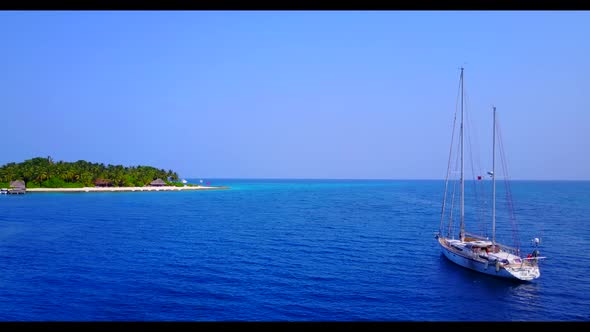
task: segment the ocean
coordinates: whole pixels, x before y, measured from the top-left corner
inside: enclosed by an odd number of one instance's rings
[[[480,274],[453,264],[442,255],[434,236],[439,227],[444,182],[437,180],[272,180],[206,179],[212,185],[227,186],[231,189],[177,192],[29,193],[22,195],[0,195],[0,322],[144,321],[221,322],[327,322],[586,321],[590,320],[590,181],[515,181],[511,185],[522,251],[531,251],[533,237],[541,238],[541,278],[527,283],[510,281]]]

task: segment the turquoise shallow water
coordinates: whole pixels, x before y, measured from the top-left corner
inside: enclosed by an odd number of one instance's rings
[[[34,193],[0,196],[0,321],[431,321],[586,321],[590,319],[590,253],[590,182],[513,182],[512,189],[522,248],[528,251],[532,237],[542,236],[541,253],[548,257],[542,264],[541,278],[531,283],[515,283],[478,274],[452,264],[440,254],[434,236],[439,226],[443,181],[287,180],[247,180],[213,179],[210,185],[229,185],[230,190],[186,192],[58,193]],[[507,230],[499,230],[499,236],[510,236]]]

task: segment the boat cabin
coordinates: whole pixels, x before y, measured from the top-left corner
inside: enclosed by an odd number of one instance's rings
[[[465,247],[472,252],[477,255],[481,255],[486,256],[490,253],[492,252],[493,246],[492,241],[478,240],[476,241],[472,241],[465,243]],[[498,248],[496,248],[497,252]]]

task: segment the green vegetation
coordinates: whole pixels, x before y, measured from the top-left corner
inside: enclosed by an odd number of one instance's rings
[[[53,161],[51,157],[44,158],[38,157],[19,163],[9,163],[0,167],[0,187],[8,189],[10,181],[23,180],[28,188],[69,188],[92,187],[98,184],[127,187],[134,186],[143,186],[158,178],[162,179],[169,185],[183,186],[178,181],[178,174],[170,170],[159,169],[149,166],[138,166],[126,167],[119,165],[105,165],[101,163],[93,163],[81,160],[75,162]]]
[[[173,182],[169,184],[176,187],[181,187],[185,186],[192,187],[198,187],[198,185],[194,184],[185,184],[178,182]]]

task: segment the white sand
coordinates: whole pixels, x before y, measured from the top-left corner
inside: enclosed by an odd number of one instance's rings
[[[197,190],[225,189],[228,187],[225,187],[199,186],[185,186],[181,187],[171,186],[160,186],[132,187],[94,187],[72,188],[27,188],[26,191],[29,192],[115,192],[122,191],[126,192],[147,191],[174,191]]]

